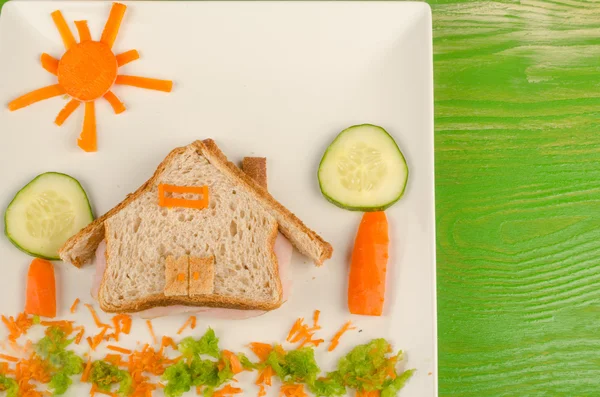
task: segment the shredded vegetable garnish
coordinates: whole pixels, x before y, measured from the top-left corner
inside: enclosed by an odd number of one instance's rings
[[[356,346],[340,360],[335,371],[323,374],[316,361],[315,346],[311,347],[314,332],[320,329],[319,311],[315,311],[311,328],[301,319],[296,321],[287,338],[290,342],[300,344],[296,349],[285,350],[282,345],[253,342],[248,346],[258,359],[255,363],[244,354],[220,349],[219,339],[210,327],[203,336],[197,339],[193,337],[184,338],[178,343],[168,336],[162,336],[160,346],[148,344],[134,350],[109,342],[118,339],[120,333],[129,333],[131,329],[131,317],[122,314],[112,317],[112,326],[105,324],[94,310],[89,310],[100,330],[96,335],[86,337],[91,349],[103,348],[111,351],[100,360],[96,360],[86,353],[83,359],[68,348],[83,339],[85,329],[68,320],[44,321],[24,314],[3,319],[9,330],[9,340],[0,345],[3,350],[9,348],[18,354],[0,353],[0,392],[4,391],[8,397],[42,397],[49,394],[60,395],[67,393],[73,382],[78,381],[90,384],[90,396],[106,395],[116,397],[151,397],[156,389],[163,389],[165,397],[179,397],[193,389],[203,397],[228,397],[243,394],[243,389],[235,377],[243,371],[256,371],[255,383],[259,388],[258,397],[266,396],[275,376],[282,384],[278,394],[283,397],[307,397],[310,393],[317,397],[339,397],[349,395],[365,397],[394,397],[413,374],[414,369],[402,372],[397,369],[403,358],[401,351],[394,355],[390,343],[383,339],[376,339],[364,345]],[[44,337],[34,344],[29,341],[22,346],[15,340],[34,326],[45,327]],[[342,326],[333,339],[339,343],[342,334],[352,328],[349,322]],[[152,376],[160,376],[163,382],[152,382]],[[150,339],[156,338],[149,322]],[[192,327],[193,315],[186,326]]]
[[[312,345],[316,347],[325,341],[322,339],[313,339],[315,331],[322,329],[318,324],[319,315],[320,313],[319,311],[315,311],[313,318],[314,323],[313,328],[304,323],[304,318],[298,318],[290,330],[286,339],[287,342],[294,343],[300,343],[298,348],[302,348],[306,345]]]
[[[75,313],[77,309],[79,302],[80,304],[80,300],[78,297],[73,303],[70,309],[70,313]]]
[[[351,326],[351,322],[349,321],[345,323],[335,335],[331,341],[328,351],[332,351],[339,345],[339,341],[342,335],[346,332],[350,330],[356,329],[357,328]]]

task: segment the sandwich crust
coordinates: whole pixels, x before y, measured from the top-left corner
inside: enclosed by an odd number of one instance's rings
[[[318,234],[311,230],[290,211],[278,202],[261,186],[227,159],[212,139],[191,143],[199,154],[203,156],[223,173],[237,182],[244,185],[254,197],[270,210],[277,220],[280,230],[300,252],[312,259],[317,266],[321,266],[325,261],[331,257],[333,250],[332,246],[321,238]],[[158,177],[172,160],[186,151],[188,147],[180,147],[171,151],[159,166],[152,177],[133,193],[128,195],[123,201],[103,215],[95,220],[66,242],[59,251],[60,258],[64,261],[80,267],[92,260],[96,249],[105,236],[105,221],[124,208],[154,185]]]

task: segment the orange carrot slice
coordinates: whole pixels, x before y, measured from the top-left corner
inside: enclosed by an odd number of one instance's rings
[[[172,92],[173,82],[169,80],[164,80],[149,78],[134,76],[122,75],[118,75],[114,84],[133,86],[140,88],[142,88],[166,92]]]
[[[43,100],[62,95],[67,92],[58,84],[38,89],[28,93],[10,102],[8,106],[9,110],[14,111],[30,105]]]
[[[110,47],[112,47],[116,38],[123,18],[127,7],[123,4],[117,3],[113,3],[110,13],[101,37],[100,41],[106,44]]]
[[[137,50],[133,49],[117,55],[116,57],[118,66],[120,67],[138,59],[139,59],[140,56]]]
[[[104,99],[106,99],[113,109],[115,113],[115,114],[119,114],[125,111],[126,107],[112,91],[108,91],[104,96]]]
[[[82,42],[92,40],[90,31],[86,20],[82,20],[80,21],[75,21],[75,24],[79,34],[80,42]]]
[[[30,264],[28,275],[25,312],[29,314],[52,318],[56,316],[56,293],[54,268],[51,262],[42,259],[36,258]]]
[[[63,124],[74,111],[79,107],[80,103],[78,100],[73,99],[67,103],[64,108],[60,111],[55,120],[55,124],[59,126],[62,126]]]
[[[384,212],[368,212],[363,215],[356,237],[351,262],[348,292],[348,306],[351,313],[365,315],[378,316],[382,314],[385,296],[385,286],[388,256],[388,247],[389,243],[387,218]]]
[[[67,50],[77,43],[60,10],[56,10],[51,15],[53,20],[60,34],[64,44]]]
[[[66,52],[60,60],[57,75],[59,83],[70,96],[81,101],[91,101],[99,98],[105,95],[109,90],[115,81],[118,71],[118,67],[116,58],[109,47],[104,43],[93,41],[84,41]]]
[[[46,53],[42,53],[40,60],[43,68],[50,73],[54,75],[57,75],[58,64],[59,62],[58,60]]]
[[[83,128],[80,136],[78,140],[78,146],[82,149],[87,152],[97,152],[96,124],[95,115],[95,106],[94,102],[85,102],[85,110]]]

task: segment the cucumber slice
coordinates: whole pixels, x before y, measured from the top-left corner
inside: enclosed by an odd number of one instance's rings
[[[330,145],[324,154],[319,167],[318,176],[321,192],[330,202],[344,209],[367,212],[372,211],[382,211],[391,206],[401,198],[404,192],[408,177],[408,168],[404,157],[394,139],[381,127],[369,124],[364,124],[350,127],[341,132]]]
[[[58,250],[68,239],[87,225],[92,222],[93,218],[92,210],[87,196],[83,188],[77,180],[67,175],[53,172],[48,172],[38,176],[30,182],[17,193],[7,208],[4,216],[5,224],[5,234],[16,247],[32,256],[54,260],[59,259]]]

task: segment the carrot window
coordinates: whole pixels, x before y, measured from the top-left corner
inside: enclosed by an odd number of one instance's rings
[[[200,209],[207,208],[209,199],[208,186],[191,187],[170,185],[166,184],[159,184],[158,189],[159,205],[163,207],[178,207]],[[182,194],[200,195],[200,199],[189,199],[170,197],[165,196],[167,193],[184,195]]]
[[[84,119],[82,131],[77,145],[86,152],[95,152],[97,148],[95,100],[103,98],[110,104],[116,114],[124,112],[126,107],[110,89],[115,85],[125,85],[165,92],[172,91],[172,81],[118,74],[118,68],[138,59],[140,54],[134,49],[115,55],[112,49],[125,15],[126,5],[114,2],[99,42],[93,40],[86,21],[76,21],[75,26],[79,36],[78,43],[61,11],[55,11],[51,15],[64,44],[66,51],[59,60],[46,53],[41,55],[40,62],[44,69],[57,77],[57,83],[25,94],[9,103],[8,108],[12,111],[26,107],[40,101],[67,94],[71,99],[59,113],[55,121],[58,126],[62,125],[81,103],[84,103]]]

